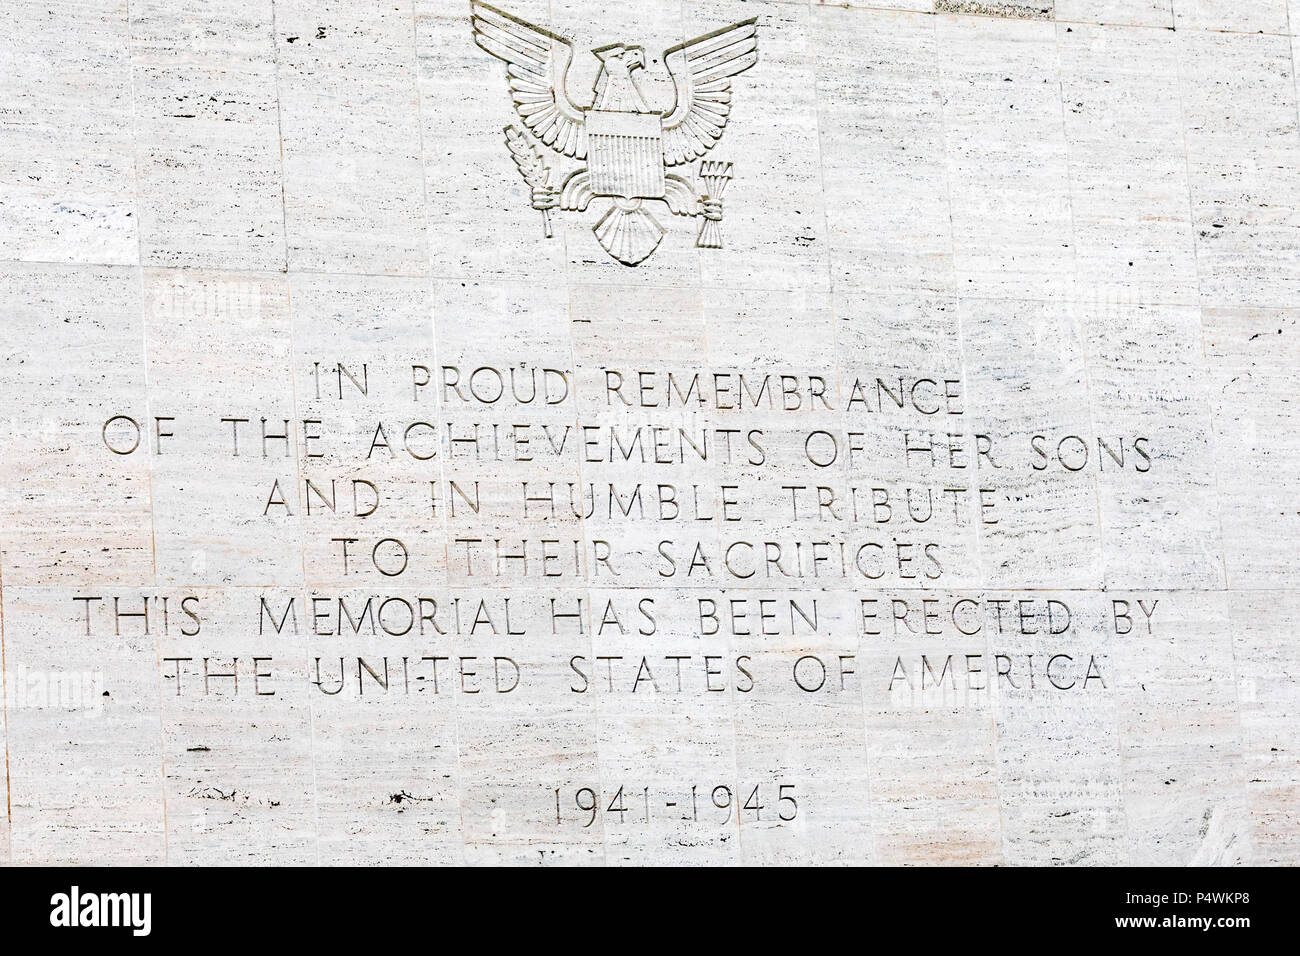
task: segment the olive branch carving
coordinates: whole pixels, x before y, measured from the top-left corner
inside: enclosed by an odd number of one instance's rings
[[[548,239],[553,236],[550,214],[550,210],[556,205],[558,192],[550,182],[550,170],[541,151],[536,148],[523,133],[513,126],[506,126],[505,131],[508,148],[525,182],[531,189],[531,206],[542,212],[545,234]]]

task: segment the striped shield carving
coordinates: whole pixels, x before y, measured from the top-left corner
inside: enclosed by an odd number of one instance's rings
[[[657,199],[665,196],[664,161],[662,142],[662,118],[659,114],[592,110],[586,114],[590,184],[594,195],[634,199]]]

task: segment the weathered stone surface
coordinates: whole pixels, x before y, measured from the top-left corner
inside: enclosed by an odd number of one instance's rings
[[[0,816],[0,858],[16,863],[869,864],[1294,864],[1300,861],[1297,664],[1300,611],[1300,345],[1300,145],[1294,0],[1057,0],[975,3],[922,0],[501,0],[502,9],[465,1],[77,2],[0,11],[0,648],[7,813]]]

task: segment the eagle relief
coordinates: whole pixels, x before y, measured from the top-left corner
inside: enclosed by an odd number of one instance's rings
[[[722,248],[722,198],[733,172],[731,163],[701,160],[722,136],[731,109],[731,79],[757,63],[757,24],[754,18],[712,32],[666,50],[662,56],[675,84],[675,102],[666,111],[651,108],[635,76],[645,65],[643,48],[616,43],[592,51],[601,64],[589,106],[578,106],[568,95],[566,79],[574,52],[570,40],[476,0],[471,0],[473,34],[477,46],[507,63],[507,78],[513,102],[524,129],[511,125],[505,131],[508,148],[531,193],[531,205],[542,213],[546,237],[552,237],[550,210],[585,211],[595,197],[612,201],[592,230],[606,253],[629,267],[641,263],[658,247],[665,230],[646,207],[647,201],[663,202],[672,214],[700,218],[697,247]],[[556,183],[543,146],[574,161],[587,163]]]

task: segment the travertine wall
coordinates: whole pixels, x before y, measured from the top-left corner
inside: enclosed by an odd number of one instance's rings
[[[670,112],[675,94],[663,50],[756,16],[758,63],[733,75],[725,130],[703,161],[734,164],[721,209],[722,248],[699,248],[707,170],[681,165],[689,217],[645,201],[664,237],[636,267],[606,253],[593,231],[618,196],[567,209],[557,190],[584,158],[556,154],[513,109],[505,64],[475,43],[469,0],[16,0],[0,8],[0,565],[7,814],[0,816],[0,854],[14,862],[1267,864],[1300,862],[1300,437],[1300,142],[1296,74],[1298,0],[1046,0],[1034,2],[695,0],[499,0],[504,10],[576,49],[567,87],[578,109],[591,105],[601,46],[642,45],[646,69],[606,78],[622,112]],[[552,178],[533,193],[513,158]],[[525,62],[519,82],[549,82]]]

